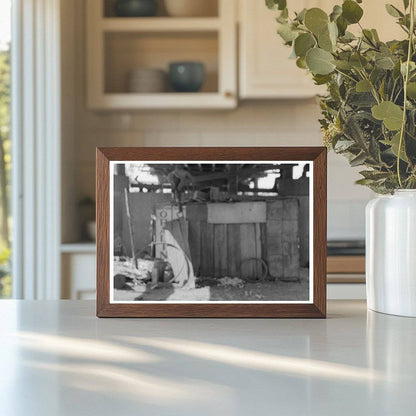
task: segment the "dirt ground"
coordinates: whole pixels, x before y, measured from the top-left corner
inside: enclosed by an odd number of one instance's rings
[[[173,301],[279,301],[304,301],[309,299],[309,286],[308,273],[307,269],[303,269],[301,275],[301,280],[294,282],[271,281],[257,282],[252,282],[236,281],[233,285],[225,284],[217,284],[218,279],[214,284],[214,279],[197,279],[197,288],[191,289],[176,288],[172,285],[154,287],[152,289],[150,284],[135,288],[135,290],[114,290],[114,301],[160,301],[164,300]]]

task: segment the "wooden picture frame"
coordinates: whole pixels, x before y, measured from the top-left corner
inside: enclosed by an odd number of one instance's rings
[[[326,191],[327,181],[327,150],[323,147],[257,147],[215,148],[211,147],[187,148],[96,148],[96,164],[97,264],[97,317],[174,317],[199,318],[203,317],[220,318],[326,318],[326,251],[327,201]],[[309,274],[313,277],[309,282],[311,296],[307,302],[196,302],[192,303],[180,302],[158,303],[148,302],[115,303],[110,301],[110,251],[112,246],[110,242],[110,229],[111,223],[110,210],[112,162],[150,162],[157,161],[176,162],[185,160],[195,164],[208,161],[235,163],[242,161],[248,163],[266,161],[280,162],[301,161],[308,162],[312,168],[310,176],[311,189],[310,216],[311,220],[310,229],[313,237],[310,241],[311,265]]]

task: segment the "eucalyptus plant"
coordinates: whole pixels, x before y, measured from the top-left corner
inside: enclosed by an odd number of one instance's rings
[[[311,72],[316,85],[326,85],[328,94],[319,97],[323,117],[320,121],[326,146],[347,158],[352,166],[365,166],[361,172],[362,178],[356,182],[365,185],[380,194],[392,193],[396,189],[416,189],[416,78],[415,23],[414,0],[404,0],[401,8],[388,4],[384,7],[404,32],[404,40],[381,41],[375,29],[363,27],[360,22],[364,13],[361,6],[362,0],[344,0],[341,4],[335,5],[329,14],[319,8],[304,9],[290,18],[286,0],[266,0],[266,5],[271,9],[279,11],[277,32],[286,44],[292,48],[291,57],[295,58],[297,66]],[[355,35],[349,30],[352,25],[356,26]]]

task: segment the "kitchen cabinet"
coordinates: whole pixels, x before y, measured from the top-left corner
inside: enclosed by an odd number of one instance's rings
[[[308,98],[314,96],[319,92],[319,88],[315,86],[310,75],[303,70],[297,67],[295,61],[289,58],[290,48],[284,45],[281,39],[276,32],[277,27],[275,18],[279,12],[268,10],[263,1],[239,0],[239,92],[242,99]],[[290,10],[301,10],[306,7],[321,6],[320,2],[308,0],[294,0],[289,3]]]
[[[304,98],[312,97],[326,90],[322,87],[315,86],[310,75],[304,70],[297,67],[295,61],[289,58],[290,50],[276,33],[277,26],[275,18],[279,12],[268,10],[263,1],[239,0],[239,94],[241,99],[273,99]],[[368,1],[361,4],[364,9],[364,15],[361,23],[365,28],[377,28],[381,40],[387,40],[395,38],[403,38],[404,34],[385,9],[384,4],[374,1]],[[289,12],[299,11],[304,8],[319,7],[328,12],[332,10],[333,5],[342,3],[336,0],[293,0],[289,2]],[[391,2],[401,9],[403,5],[401,0],[395,0]],[[355,25],[348,29],[354,32],[360,31],[359,26]]]
[[[84,300],[95,299],[96,295],[96,266],[95,243],[77,243],[75,244],[62,244],[61,249],[62,283],[61,288],[61,298],[75,300]]]
[[[235,108],[237,104],[237,76],[236,9],[234,0],[206,0],[217,3],[218,15],[203,17],[171,17],[162,12],[155,17],[118,17],[113,14],[114,4],[112,0],[88,0],[86,4],[87,18],[87,46],[86,50],[87,74],[87,104],[89,109],[201,109]],[[150,93],[129,92],[127,86],[129,74],[133,71],[145,68],[167,71],[170,63],[177,61],[200,61],[205,65],[206,78],[201,91],[193,93],[177,93],[167,87],[164,92]]]
[[[275,16],[279,13],[267,9],[263,0],[206,0],[217,2],[217,16],[184,18],[167,16],[163,13],[151,18],[119,18],[112,13],[113,0],[87,0],[87,101],[89,109],[231,109],[237,106],[238,99],[299,99],[313,97],[325,91],[324,87],[315,86],[309,73],[297,67],[293,59],[289,59],[290,51],[277,34]],[[200,93],[176,93],[171,91],[162,93],[128,93],[126,86],[129,73],[139,67],[167,69],[169,63],[177,60],[193,60],[203,62],[207,71],[206,81]],[[361,4],[365,11],[362,21],[363,27],[375,27],[383,40],[404,36],[382,4],[373,1]],[[291,12],[313,7],[320,7],[329,12],[338,0],[292,0],[289,4]],[[392,0],[393,4],[402,7],[402,0]],[[359,27],[350,26],[351,31],[358,31]],[[238,34],[236,28],[237,20],[239,24]],[[237,54],[240,61],[237,69]]]

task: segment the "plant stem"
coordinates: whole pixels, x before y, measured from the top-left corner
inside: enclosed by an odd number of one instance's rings
[[[362,71],[361,69],[360,74],[363,78],[364,79],[368,81],[370,85],[373,97],[374,97],[378,105],[379,103],[380,105],[380,100],[376,89],[365,71],[365,70],[362,66]]]
[[[397,84],[397,80],[395,79],[393,83],[393,85],[390,97],[389,98],[390,101],[393,101],[394,96],[394,92]]]
[[[355,83],[357,83],[357,80],[347,74],[343,72],[337,68],[335,68],[335,71],[343,75],[351,80]]]
[[[413,48],[414,26],[415,11],[414,8],[415,0],[410,0],[410,27],[409,34],[408,51],[406,65],[406,70],[404,78],[404,107],[403,112],[402,125],[400,133],[400,137],[398,150],[397,161],[397,172],[398,180],[400,188],[403,187],[400,170],[400,160],[404,138],[406,123],[407,94],[407,86],[409,79],[409,71],[412,53]]]

